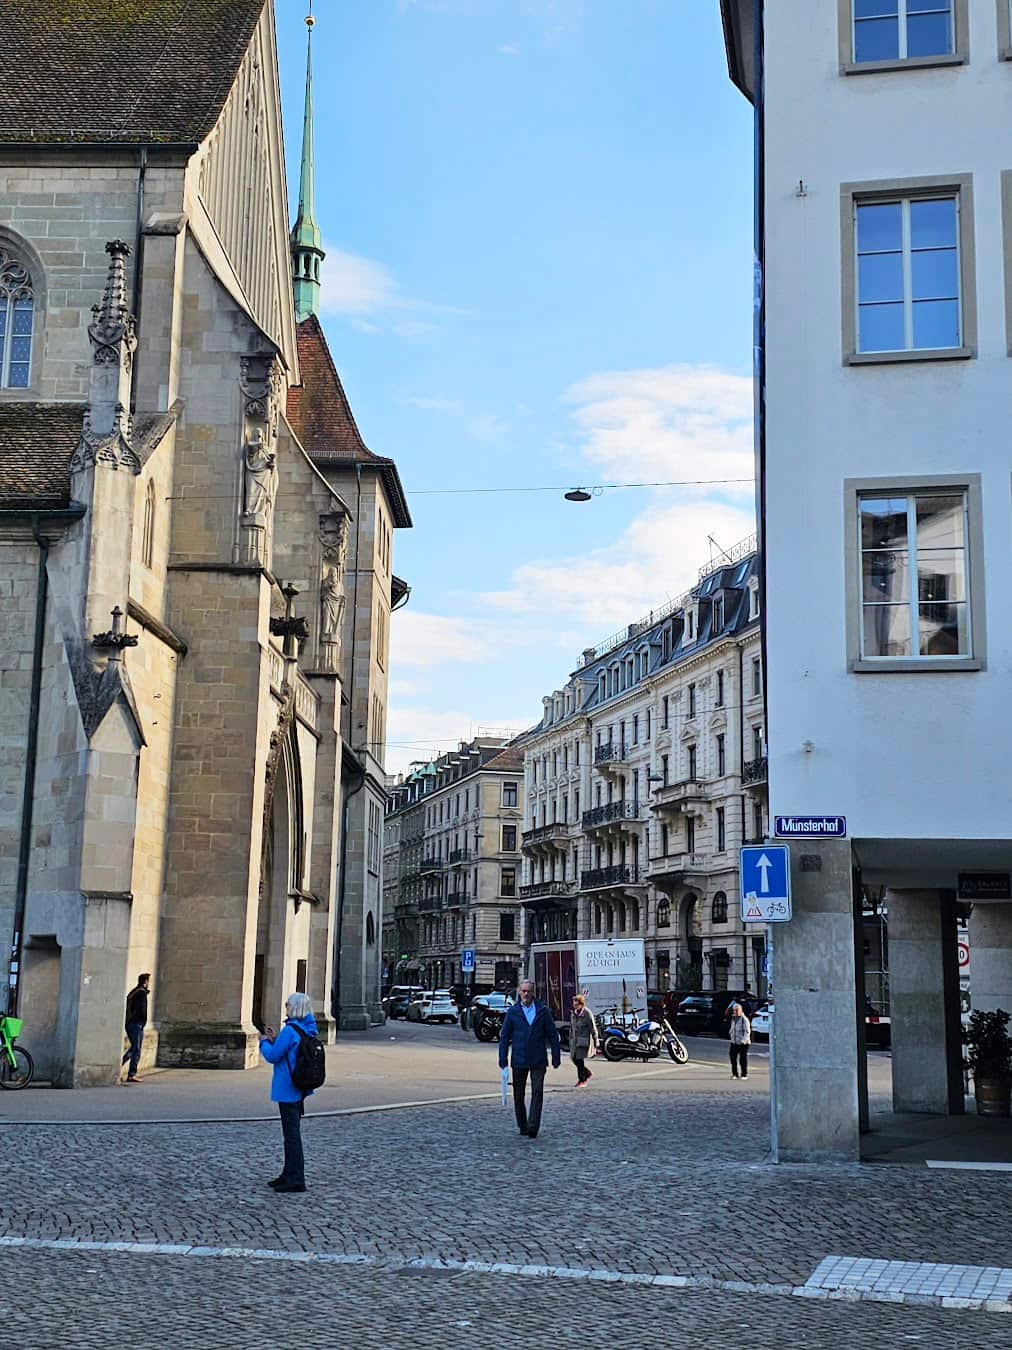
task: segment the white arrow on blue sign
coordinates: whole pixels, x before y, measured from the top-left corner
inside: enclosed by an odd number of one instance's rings
[[[789,920],[791,915],[789,848],[785,845],[744,846],[740,851],[741,912],[743,922],[775,922]]]
[[[475,949],[470,948],[466,948],[461,950],[461,967],[462,973],[474,972],[475,967]]]

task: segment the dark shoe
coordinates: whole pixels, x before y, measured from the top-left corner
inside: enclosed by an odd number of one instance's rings
[[[537,1136],[538,1131],[532,1131],[528,1130],[527,1137],[534,1140]]]
[[[267,1183],[271,1188],[276,1188],[286,1183],[283,1175],[281,1175],[271,1180]]]
[[[280,1194],[285,1193],[301,1193],[306,1191],[306,1184],[293,1184],[284,1182],[274,1187],[276,1193]]]
[[[519,1134],[523,1137],[528,1137],[528,1130],[525,1128],[519,1128]]]

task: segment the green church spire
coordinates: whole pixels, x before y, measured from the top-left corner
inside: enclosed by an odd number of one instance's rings
[[[310,0],[310,12],[306,19],[307,31],[307,66],[304,123],[298,214],[290,235],[296,317],[300,321],[319,312],[320,284],[320,264],[325,255],[321,245],[321,233],[315,217],[312,80],[312,32],[315,21]]]

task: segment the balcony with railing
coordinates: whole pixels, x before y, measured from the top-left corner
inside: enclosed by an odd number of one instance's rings
[[[473,855],[470,849],[464,848],[459,848],[451,851],[448,856],[446,865],[453,866],[464,864],[473,860]]]
[[[570,828],[569,823],[556,821],[523,832],[521,839],[521,846],[524,851],[530,851],[554,847],[568,847]]]
[[[630,747],[624,743],[613,741],[597,746],[594,751],[594,766],[604,772],[626,765],[629,761]]]
[[[678,812],[690,810],[693,806],[706,803],[709,799],[709,786],[696,778],[689,778],[655,787],[653,795],[652,809]]]
[[[634,864],[619,864],[581,872],[580,890],[584,892],[601,890],[609,888],[635,884],[639,884],[639,868]]]
[[[575,902],[577,891],[576,880],[552,879],[521,886],[519,890],[519,898],[523,903],[547,900],[570,901]]]
[[[448,892],[444,898],[444,908],[448,909],[461,907],[466,905],[471,897],[468,892],[464,890]]]
[[[443,865],[442,859],[435,856],[422,859],[420,865],[418,874],[421,876],[430,875],[441,872]]]
[[[662,889],[683,884],[690,878],[706,871],[706,855],[695,853],[680,852],[649,858],[646,869],[646,875],[651,882]]]
[[[441,896],[426,896],[418,900],[418,914],[436,913],[441,911],[443,903]]]
[[[767,783],[768,763],[767,756],[762,755],[744,763],[742,773],[742,781],[744,786],[756,786]]]
[[[597,806],[583,813],[582,824],[584,831],[592,831],[642,819],[643,811],[638,801],[624,799]]]

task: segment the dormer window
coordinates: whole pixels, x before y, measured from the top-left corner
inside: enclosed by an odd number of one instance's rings
[[[713,599],[712,616],[712,631],[715,636],[721,633],[724,627],[724,598],[722,594]]]
[[[29,388],[30,378],[35,310],[35,302],[31,276],[28,269],[4,251],[0,250],[0,388]]]

